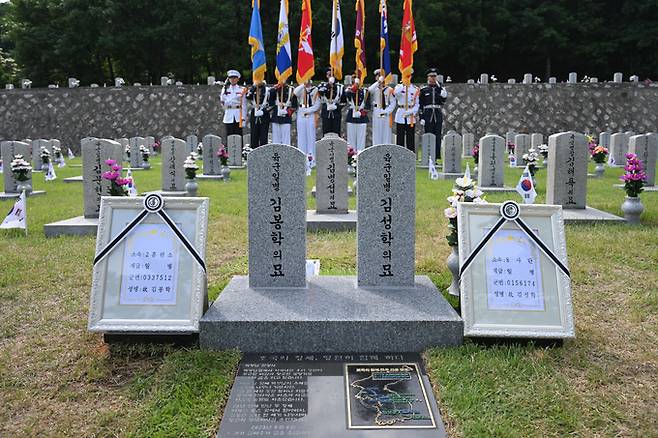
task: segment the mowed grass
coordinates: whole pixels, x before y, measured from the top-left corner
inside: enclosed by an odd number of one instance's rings
[[[34,176],[34,188],[47,190],[47,195],[28,199],[29,236],[17,230],[1,230],[0,239],[0,436],[83,436],[188,437],[211,436],[216,432],[240,356],[236,351],[213,353],[192,348],[140,345],[107,346],[100,335],[86,332],[94,237],[45,239],[42,225],[82,214],[82,183],[64,184],[62,178],[81,174],[81,168],[58,169],[58,180],[45,184],[42,173]],[[643,193],[642,197],[646,210],[639,228],[623,224],[568,225],[567,234],[577,338],[560,347],[508,344],[483,345],[467,341],[461,348],[431,349],[424,355],[450,436],[656,436],[658,428],[658,231],[658,193]],[[247,274],[246,171],[236,170],[230,183],[201,181],[199,194],[211,198],[207,255],[210,300],[215,299],[232,275]],[[442,213],[451,188],[451,181],[430,181],[425,170],[417,170],[416,271],[428,275],[442,291],[449,285],[450,276],[445,263],[449,250],[444,237],[448,230]],[[308,234],[308,258],[320,258],[323,274],[351,274],[355,272],[355,233]],[[608,168],[604,178],[588,180],[588,205],[619,215],[624,192],[613,187],[622,171]],[[134,173],[139,191],[159,189],[160,168],[155,158],[153,170]],[[538,171],[539,202],[544,202],[546,169]],[[515,186],[521,171],[507,168],[506,185]],[[490,203],[519,197],[513,193],[486,196]],[[0,202],[0,215],[11,208],[11,201]],[[309,192],[314,179],[308,177]],[[309,209],[315,204],[309,195]]]

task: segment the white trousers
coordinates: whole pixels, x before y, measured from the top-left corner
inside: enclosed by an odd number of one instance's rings
[[[297,132],[298,136],[297,145],[299,149],[307,155],[311,155],[315,160],[315,146],[316,138],[315,115],[310,113],[308,116],[298,115],[297,120]]]
[[[279,144],[292,145],[291,140],[291,125],[287,123],[283,124],[272,123],[272,143]]]
[[[392,129],[390,125],[390,116],[380,117],[373,115],[372,129],[373,145],[386,144],[394,144],[392,141]]]
[[[347,123],[347,138],[348,144],[355,148],[359,152],[365,149],[366,137],[367,123]]]

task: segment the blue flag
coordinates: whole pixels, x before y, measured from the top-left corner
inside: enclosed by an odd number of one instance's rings
[[[259,6],[260,0],[252,0],[252,13],[249,37],[249,44],[251,47],[252,73],[253,83],[263,82],[266,70],[266,60],[263,40],[261,20],[260,19]]]
[[[380,75],[385,78],[385,83],[388,83],[391,79],[390,47],[388,29],[388,15],[386,3],[386,0],[380,0],[380,7],[381,22],[380,27],[380,67],[383,71]]]
[[[292,69],[291,50],[288,21],[288,0],[280,0],[280,8],[277,43],[275,76],[279,83],[285,83],[288,77],[292,76]]]

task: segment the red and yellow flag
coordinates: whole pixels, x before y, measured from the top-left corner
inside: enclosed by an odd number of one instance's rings
[[[312,19],[311,0],[302,0],[302,12],[300,33],[298,49],[297,69],[296,76],[298,84],[302,84],[311,79],[314,75],[314,59],[312,43]]]
[[[413,57],[418,48],[417,38],[412,8],[412,0],[404,0],[401,41],[400,48],[399,68],[402,78],[402,82],[405,86],[410,84],[413,70]]]
[[[354,41],[356,52],[356,72],[362,83],[367,74],[366,65],[365,42],[365,37],[364,33],[365,29],[365,23],[364,0],[356,0],[356,4],[355,8],[356,12],[356,25]]]

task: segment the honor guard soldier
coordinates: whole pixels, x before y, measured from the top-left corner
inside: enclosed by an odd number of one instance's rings
[[[270,89],[269,97],[270,101],[269,106],[273,108],[271,117],[272,133],[272,142],[278,144],[292,145],[291,140],[291,132],[292,114],[294,113],[293,102],[293,87],[285,83],[276,85]]]
[[[250,147],[253,149],[268,143],[268,138],[270,118],[269,94],[269,90],[265,82],[254,83],[249,89],[246,96],[251,106],[250,115]]]
[[[392,130],[391,115],[395,108],[396,102],[392,88],[385,84],[385,77],[380,74],[381,70],[375,70],[376,82],[371,85],[368,89],[372,110],[372,129],[373,145],[384,144],[392,144]]]
[[[361,81],[355,73],[354,80],[354,84],[343,91],[344,100],[348,107],[346,119],[347,127],[347,143],[359,152],[365,149],[366,139],[366,133],[368,121],[367,109],[369,109],[368,94],[367,90],[361,87]]]
[[[416,119],[419,107],[419,89],[412,84],[407,86],[401,83],[396,86],[394,90],[394,94],[397,104],[397,110],[395,116],[397,144],[406,148],[415,153],[415,129]]]
[[[436,157],[441,159],[441,148],[443,116],[442,107],[446,100],[448,95],[447,91],[438,81],[438,72],[436,68],[432,68],[427,71],[427,85],[420,90],[419,104],[420,104],[421,123],[424,127],[425,133],[431,133],[436,135]]]
[[[320,108],[320,100],[317,88],[313,86],[312,81],[310,80],[304,84],[297,86],[294,91],[296,107],[297,107],[297,122],[296,122],[298,138],[297,144],[298,148],[308,156],[311,155],[311,168],[315,165],[316,119],[316,114]]]
[[[344,88],[342,84],[338,83],[333,75],[333,71],[331,67],[326,68],[327,82],[323,82],[318,88],[322,103],[322,109],[321,113],[322,123],[322,129],[323,135],[330,133],[337,133],[340,137],[341,127],[341,105]]]
[[[224,84],[220,97],[220,100],[224,108],[224,113],[223,122],[226,128],[226,136],[236,134],[242,136],[242,130],[243,126],[246,121],[247,109],[246,88],[237,84],[241,74],[235,70],[229,70],[227,75],[228,77]]]

